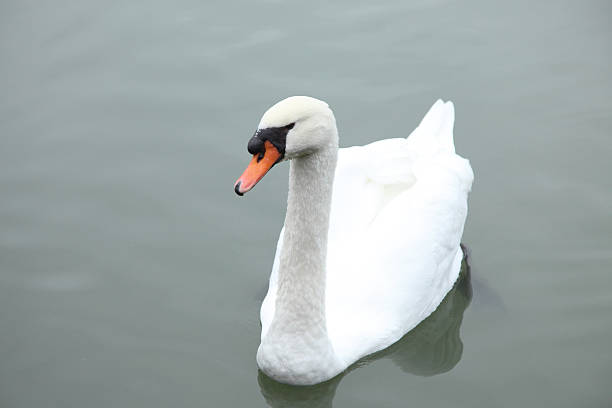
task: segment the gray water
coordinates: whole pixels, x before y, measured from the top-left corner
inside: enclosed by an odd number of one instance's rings
[[[605,1],[510,1],[266,2],[140,1],[12,1],[0,4],[0,406],[6,407],[221,407],[314,406],[355,407],[603,407],[612,404],[612,134],[612,5]],[[259,338],[258,314],[285,208],[288,165],[277,166],[248,196],[238,198],[232,186],[250,159],[245,146],[266,107],[292,94],[308,94],[328,101],[336,113],[343,147],[409,134],[436,98],[452,99],[456,105],[455,138],[458,152],[471,160],[476,175],[463,242],[471,249],[470,270],[435,314],[393,348],[360,363],[344,376],[314,388],[285,387],[259,374],[254,360]]]

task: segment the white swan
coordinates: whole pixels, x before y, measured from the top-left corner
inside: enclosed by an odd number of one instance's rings
[[[278,243],[267,294],[261,308],[261,342],[257,354],[257,363],[262,371],[279,382],[300,385],[315,384],[334,377],[362,357],[390,346],[435,310],[457,279],[463,254],[459,245],[467,212],[467,197],[474,176],[468,161],[455,154],[453,138],[454,108],[452,102],[437,101],[409,137],[383,140],[364,146],[338,149],[338,135],[334,115],[326,103],[310,97],[296,96],[282,100],[266,111],[247,148],[254,158],[234,187],[239,196],[250,190],[273,165],[283,160],[291,160],[287,213]]]

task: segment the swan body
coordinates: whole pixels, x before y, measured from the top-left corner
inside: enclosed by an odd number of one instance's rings
[[[392,345],[434,311],[452,287],[458,276],[463,255],[460,242],[467,213],[467,198],[474,177],[468,161],[455,154],[453,138],[454,108],[452,102],[437,100],[420,124],[407,138],[386,139],[363,146],[338,149],[338,136],[334,115],[324,102],[309,97],[291,97],[276,104],[266,112],[248,148],[254,155],[252,163],[236,184],[236,192],[244,195],[270,168],[259,169],[260,173],[247,174],[252,166],[265,166],[266,157],[276,160],[269,167],[283,160],[291,160],[287,214],[278,242],[267,293],[261,308],[261,342],[257,355],[257,364],[266,374],[280,382],[301,385],[315,384],[333,377],[361,358]]]

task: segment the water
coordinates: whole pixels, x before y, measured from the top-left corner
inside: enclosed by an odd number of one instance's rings
[[[98,2],[61,0],[5,2],[0,6],[0,337],[0,404],[4,407],[160,407],[309,406],[602,407],[611,404],[612,354],[612,227],[611,206],[612,104],[610,3],[601,1],[489,2],[485,1],[303,2]],[[264,110],[279,99],[292,94],[308,94],[328,101],[336,113],[343,147],[409,133],[437,97],[454,100],[457,110],[455,137],[458,152],[471,159],[476,175],[464,241],[472,250],[471,276],[440,311],[394,350],[350,371],[344,377],[309,390],[281,386],[258,374],[254,359],[259,337],[258,313],[286,203],[287,165],[276,168],[242,200],[233,193],[233,183],[249,160],[246,144]]]

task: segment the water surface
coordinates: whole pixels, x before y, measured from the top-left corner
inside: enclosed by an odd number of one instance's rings
[[[445,358],[433,344],[456,319],[462,350],[448,370],[399,363],[390,356],[378,359],[307,395],[334,407],[407,406],[432,407],[602,407],[610,404],[612,316],[612,197],[611,6],[605,1],[488,2],[484,1],[295,2],[109,1],[24,1],[7,1],[0,5],[0,288],[0,404],[4,407],[180,407],[289,406],[301,403],[299,391],[280,388],[258,375],[254,359],[259,337],[258,313],[286,203],[287,165],[278,166],[242,200],[233,193],[233,183],[250,159],[245,146],[266,107],[286,96],[305,93],[328,101],[336,113],[342,146],[362,144],[382,138],[408,135],[437,97],[455,101],[457,113],[455,137],[458,152],[470,159],[476,174],[464,238],[472,253],[472,303],[450,301],[449,320],[415,334],[402,353]]]

